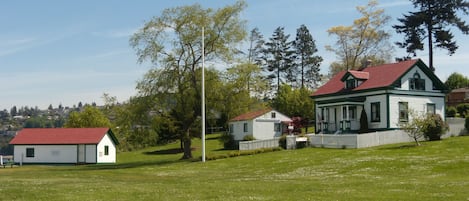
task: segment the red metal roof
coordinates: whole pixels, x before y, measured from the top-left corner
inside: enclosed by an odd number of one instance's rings
[[[272,111],[272,109],[268,108],[269,109],[264,109],[256,111],[248,112],[249,113],[242,114],[230,120],[231,121],[238,121],[251,120],[264,114],[270,111]]]
[[[368,67],[360,71],[342,71],[337,74],[329,80],[326,84],[322,86],[316,91],[311,96],[317,96],[331,94],[348,91],[357,91],[376,88],[386,87],[391,85],[419,61],[419,59],[415,59],[397,63],[385,64],[377,66]],[[369,78],[357,87],[353,89],[344,89],[345,84],[341,80],[346,73],[350,73],[356,78],[362,78],[366,77],[366,72]]]
[[[363,79],[361,80],[366,79],[364,80],[369,79],[369,72],[360,71],[350,70],[349,73],[353,75],[356,79]]]
[[[10,142],[10,144],[15,145],[35,145],[40,144],[44,145],[71,144],[98,144],[110,129],[108,128],[25,128],[18,133]],[[110,137],[113,138],[113,136]]]

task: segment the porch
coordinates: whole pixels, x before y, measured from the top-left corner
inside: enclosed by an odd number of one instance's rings
[[[359,122],[360,115],[364,107],[364,97],[359,99],[349,100],[344,102],[330,103],[318,104],[316,111],[318,115],[318,119],[316,127],[316,133],[321,134],[344,134],[357,133],[360,127],[360,120]]]

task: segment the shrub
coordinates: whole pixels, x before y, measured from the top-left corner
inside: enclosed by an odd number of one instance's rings
[[[366,111],[363,109],[361,113],[360,120],[360,126],[359,133],[365,133],[369,132],[369,129],[367,116]]]
[[[447,108],[446,113],[446,117],[455,117],[457,112],[457,109],[454,107],[451,106]]]
[[[287,135],[282,135],[279,139],[279,146],[284,149],[286,149],[286,139]]]
[[[219,139],[223,144],[224,149],[228,149],[232,150],[234,149],[238,149],[238,144],[234,138],[235,137],[231,134],[227,132],[224,132]]]
[[[436,114],[429,114],[428,116],[427,114],[425,121],[426,126],[425,124],[423,131],[425,138],[431,141],[440,140],[442,135],[447,131],[448,131],[448,126],[446,122],[442,119],[440,115]]]
[[[252,135],[246,135],[243,137],[243,141],[252,141],[257,139]]]
[[[465,118],[467,114],[468,116],[469,114],[469,104],[467,103],[463,104],[460,104],[456,106],[456,108],[459,114],[462,118]]]

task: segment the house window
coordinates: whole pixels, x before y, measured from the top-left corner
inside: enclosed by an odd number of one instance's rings
[[[248,132],[248,124],[246,123],[243,124],[244,132]]]
[[[356,87],[356,81],[353,79],[349,79],[347,80],[346,81],[346,89],[352,89]]]
[[[274,131],[276,132],[280,132],[281,130],[281,124],[279,123],[275,123],[274,126]]]
[[[373,102],[375,103],[371,103],[371,121],[374,122],[380,122],[380,102]]]
[[[435,114],[436,112],[436,105],[432,103],[428,103],[427,106],[427,114]]]
[[[229,127],[229,133],[232,134],[233,134],[233,126],[234,128],[233,124],[230,124]]]
[[[408,102],[400,102],[398,103],[399,105],[399,121],[402,122],[407,122],[408,120]]]
[[[328,119],[329,113],[329,108],[322,108],[321,111],[321,120],[327,122],[329,121],[329,117]]]
[[[34,157],[35,156],[35,152],[34,148],[26,148],[26,157]]]
[[[104,146],[104,155],[107,155],[105,156],[109,155],[109,146],[105,145],[107,146]]]
[[[272,119],[276,118],[276,113],[274,112],[271,113],[271,118],[274,118]]]
[[[411,78],[409,82],[410,84],[410,90],[425,90],[425,79],[421,79],[420,74],[417,72],[416,72],[413,77],[414,78]]]

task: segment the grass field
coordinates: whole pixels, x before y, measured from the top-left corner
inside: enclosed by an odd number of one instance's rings
[[[178,200],[469,200],[469,137],[454,137],[441,141],[424,143],[419,147],[414,147],[412,143],[392,145],[362,149],[333,149],[311,148],[275,152],[209,161],[205,163],[178,160],[182,154],[172,152],[180,144],[173,144],[134,152],[118,153],[118,163],[111,165],[56,166],[26,165],[22,167],[0,169],[0,200]],[[207,141],[208,154],[222,154],[229,151],[218,150],[222,147],[216,139],[217,135],[210,135]],[[200,141],[194,141],[195,157],[200,156]]]

